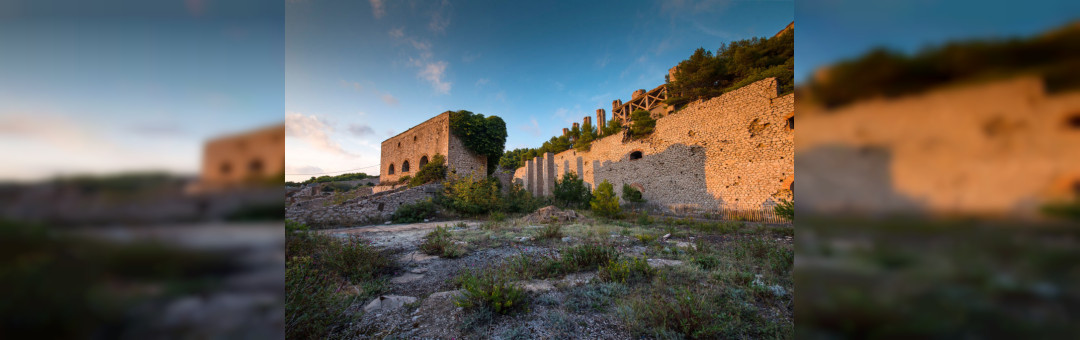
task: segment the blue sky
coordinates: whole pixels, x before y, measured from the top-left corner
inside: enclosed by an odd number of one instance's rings
[[[1060,27],[1080,18],[1080,1],[1070,0],[1009,1],[994,0],[990,1],[958,0],[946,1],[904,0],[867,1],[863,0],[800,0],[795,3],[797,30],[795,47],[796,80],[803,80],[821,66],[862,55],[872,47],[882,46],[912,54],[925,47],[939,45],[946,41],[991,38],[1026,37]]]
[[[591,1],[554,3],[518,1],[359,1],[291,0],[286,2],[285,95],[286,117],[289,127],[286,142],[286,171],[288,180],[304,180],[314,174],[352,170],[378,174],[379,146],[382,140],[444,111],[464,109],[487,115],[498,115],[507,122],[507,148],[534,147],[601,107],[609,111],[613,99],[627,100],[635,89],[651,89],[663,83],[668,69],[700,47],[715,50],[726,41],[773,35],[794,19],[794,3],[789,1]]]
[[[159,170],[183,174],[196,174],[201,161],[203,142],[213,137],[282,122],[284,107],[284,7],[276,2],[271,6],[256,0],[229,1],[193,0],[146,2],[136,0],[81,2],[41,0],[37,1],[6,1],[0,4],[0,96],[0,152],[9,155],[0,169],[1,179],[34,180],[61,174]]]

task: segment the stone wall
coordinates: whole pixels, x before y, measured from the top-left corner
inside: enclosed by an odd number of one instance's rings
[[[777,80],[770,78],[753,83],[710,100],[691,103],[686,108],[658,119],[653,134],[642,139],[627,141],[623,132],[593,142],[588,152],[570,150],[554,155],[554,176],[560,178],[568,171],[576,172],[592,187],[605,179],[613,184],[619,197],[623,183],[638,187],[649,202],[670,208],[677,206],[682,210],[762,209],[775,205],[779,199],[792,199],[792,185],[794,181],[794,129],[788,127],[788,119],[794,117],[794,94],[778,96]],[[530,174],[526,166],[515,171],[514,179],[528,185]],[[640,159],[630,159],[633,152],[640,152]]]
[[[1020,77],[988,83],[949,86],[902,98],[866,100],[832,110],[800,104],[802,133],[796,146],[798,168],[801,176],[799,209],[819,213],[838,212],[980,214],[1021,216],[1037,214],[1038,207],[1046,201],[1080,194],[1080,124],[1080,91],[1048,94],[1041,79],[1034,77]]]
[[[396,209],[404,204],[410,204],[434,197],[436,191],[440,188],[440,184],[428,184],[412,188],[384,192],[348,200],[341,204],[333,205],[330,197],[323,197],[315,199],[302,201],[296,201],[286,207],[286,218],[313,226],[350,226],[377,223],[389,219]]]
[[[217,138],[207,142],[204,148],[203,161],[198,185],[190,189],[197,192],[212,191],[244,186],[254,180],[258,181],[284,174],[285,154],[284,150],[285,136],[285,125],[282,124],[249,132]]]
[[[481,176],[486,176],[486,157],[476,155],[467,149],[459,138],[450,133],[449,124],[450,112],[448,111],[434,117],[384,141],[381,146],[380,183],[391,184],[406,175],[412,176],[419,170],[424,156],[428,161],[436,154],[446,155],[448,168],[454,172],[465,175],[474,174]],[[408,162],[407,172],[403,167]],[[390,172],[391,166],[394,171]]]

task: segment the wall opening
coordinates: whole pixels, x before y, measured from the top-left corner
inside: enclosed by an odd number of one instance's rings
[[[428,162],[428,157],[426,156],[424,156],[420,159],[419,164],[419,165],[421,168],[425,166]]]
[[[643,155],[642,151],[632,151],[629,156],[629,160],[635,160],[640,159],[644,156]]]
[[[1080,129],[1080,113],[1077,113],[1072,115],[1066,119],[1066,126],[1072,129]]]
[[[249,173],[257,175],[262,175],[264,166],[262,160],[258,159],[254,159],[249,162],[248,167]]]
[[[388,173],[389,175],[393,175],[395,172],[395,166],[392,164],[391,163],[388,169]]]
[[[401,147],[401,144],[402,143],[398,142],[397,147],[401,148],[399,147]]]
[[[231,172],[231,164],[227,162],[220,164],[219,170],[222,175],[229,175]]]
[[[402,173],[411,171],[410,170],[409,163],[408,161],[404,161],[402,164],[401,169]]]
[[[794,130],[794,116],[793,116],[786,118],[786,126],[788,130]]]
[[[414,136],[413,141],[416,142],[417,140],[417,136]]]

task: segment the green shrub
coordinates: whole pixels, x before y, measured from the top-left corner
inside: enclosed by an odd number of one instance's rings
[[[566,208],[584,208],[592,198],[592,195],[582,179],[581,180],[575,172],[566,172],[560,180],[556,181],[553,190],[553,196],[557,205]]]
[[[618,199],[614,193],[612,184],[605,180],[598,185],[590,204],[593,212],[601,216],[611,218],[617,217],[621,210],[618,203]]]
[[[438,153],[431,158],[429,162],[422,166],[415,176],[409,180],[409,187],[413,187],[445,179],[448,168],[446,165],[446,158]]]
[[[439,202],[444,206],[459,213],[471,216],[475,216],[485,214],[495,210],[502,205],[497,180],[493,178],[477,179],[470,177],[451,176],[452,178],[444,183],[443,191]]]
[[[318,264],[327,271],[338,275],[355,283],[370,280],[381,274],[388,274],[393,267],[393,261],[380,252],[366,240],[356,235],[351,235],[342,240],[329,236],[319,235],[321,246],[317,253],[319,257]]]
[[[651,113],[649,111],[638,109],[631,114],[631,137],[637,139],[650,135],[654,130],[656,121],[651,117]]]
[[[655,269],[649,266],[646,258],[635,258],[625,259],[619,261],[613,260],[609,260],[607,264],[600,267],[597,274],[599,279],[606,282],[617,282],[625,284],[644,281],[652,277],[656,273]]]
[[[700,266],[705,270],[712,270],[716,268],[720,265],[720,260],[716,256],[708,255],[704,255],[706,256],[701,256],[694,259],[694,262]]]
[[[449,124],[451,133],[459,138],[467,149],[479,155],[484,155],[487,159],[488,176],[494,172],[504,151],[507,134],[505,123],[499,116],[486,117],[482,114],[477,114],[464,110],[459,110],[450,114]]]
[[[527,301],[527,296],[524,290],[514,285],[504,271],[493,269],[474,271],[469,270],[464,272],[456,278],[464,292],[453,301],[457,306],[469,309],[476,308],[489,309],[499,314],[506,314],[526,307]]]
[[[404,204],[398,207],[391,216],[391,220],[395,223],[417,223],[434,217],[436,212],[436,205],[429,199],[411,204]]]
[[[398,184],[408,184],[411,182],[412,178],[412,176],[410,175],[403,175],[405,176],[401,176],[398,181]]]
[[[638,215],[637,220],[637,224],[642,225],[651,225],[654,223],[654,219],[646,213],[642,213]]]
[[[629,290],[626,285],[618,282],[605,282],[601,283],[579,286],[570,290],[564,303],[568,310],[577,313],[589,311],[602,312],[615,301],[615,298],[628,294]]]
[[[541,202],[533,197],[531,193],[524,189],[522,184],[516,182],[512,183],[507,193],[503,196],[501,210],[511,213],[530,213],[536,210],[541,206]]]
[[[622,196],[623,200],[632,203],[643,203],[647,201],[642,197],[642,192],[628,184],[623,184],[622,189]]]
[[[650,234],[639,234],[635,236],[638,240],[644,244],[648,244],[655,240],[657,238],[656,235]]]
[[[437,226],[435,230],[431,232],[425,237],[425,241],[419,246],[420,250],[426,254],[450,258],[455,258],[464,255],[464,249],[459,245],[455,244],[449,231],[449,228],[442,226]]]
[[[346,310],[352,302],[335,292],[342,284],[333,275],[319,270],[310,257],[305,256],[290,258],[286,260],[285,290],[285,323],[286,337],[292,339],[323,339],[329,337],[337,326],[348,324],[353,318]]]
[[[506,220],[507,218],[506,214],[500,211],[493,211],[488,217],[489,221],[497,222],[501,222]]]
[[[618,251],[612,247],[598,244],[583,244],[564,249],[560,252],[561,257],[562,267],[570,271],[588,270],[596,268],[613,260],[617,260],[620,257]]]
[[[561,226],[557,224],[550,224],[545,226],[542,230],[540,235],[542,238],[553,239],[558,239],[563,237],[563,234],[561,230]]]
[[[774,206],[774,210],[777,215],[789,221],[794,221],[794,202],[784,199],[780,199],[779,204]]]
[[[1045,204],[1040,209],[1043,214],[1050,216],[1076,221],[1080,221],[1080,199],[1076,199],[1070,202],[1061,202]]]

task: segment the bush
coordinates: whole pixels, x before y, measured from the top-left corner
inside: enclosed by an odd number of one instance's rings
[[[561,179],[556,182],[553,189],[553,194],[556,204],[564,208],[584,208],[592,198],[592,195],[582,179],[581,180],[575,172],[566,172]]]
[[[472,177],[466,177],[452,176],[454,177],[444,183],[444,189],[440,199],[440,203],[447,208],[466,215],[473,216],[485,214],[497,209],[502,205],[499,193],[498,182],[494,178],[476,179]]]
[[[612,247],[596,244],[584,244],[561,250],[561,257],[562,267],[570,271],[586,270],[596,268],[613,260],[617,260],[619,256],[618,251]]]
[[[558,239],[563,237],[563,233],[561,231],[561,226],[557,224],[549,224],[543,228],[540,235],[542,238],[553,239]]]
[[[501,210],[511,213],[529,213],[535,211],[541,206],[542,202],[534,198],[531,193],[524,189],[522,184],[515,182],[510,187],[507,193],[503,196]]]
[[[652,133],[655,127],[656,121],[651,117],[651,113],[649,111],[638,109],[631,114],[631,137],[636,139],[644,137]]]
[[[417,223],[434,217],[436,212],[436,206],[430,199],[411,204],[404,204],[398,207],[391,216],[391,220],[395,223]]]
[[[639,234],[635,236],[639,241],[646,245],[650,243],[656,239],[656,235],[648,234]]]
[[[464,249],[453,241],[448,228],[443,226],[437,226],[435,230],[431,232],[425,237],[425,241],[419,246],[420,250],[426,254],[450,258],[454,258],[459,257],[464,254]]]
[[[790,221],[794,221],[794,202],[784,199],[780,199],[779,204],[774,206],[774,210],[777,215]]]
[[[337,325],[347,324],[352,319],[346,311],[352,302],[335,293],[341,284],[337,279],[327,273],[319,271],[312,261],[311,256],[289,258],[286,263],[285,291],[285,323],[286,337],[292,339],[320,339],[327,338]]]
[[[637,218],[637,224],[642,225],[651,225],[654,223],[654,219],[646,213],[641,213]]]
[[[644,281],[650,278],[656,273],[655,269],[649,266],[646,258],[636,258],[626,259],[620,261],[610,260],[606,265],[599,268],[597,275],[600,280],[607,282],[616,282],[625,284]]]
[[[707,256],[703,256],[695,258],[694,261],[696,263],[700,266],[705,270],[712,270],[716,268],[720,265],[720,260],[715,256],[709,255],[705,255]]]
[[[504,120],[497,116],[491,116],[487,117],[464,110],[459,110],[450,114],[450,131],[459,138],[467,149],[477,154],[487,156],[487,167],[489,176],[494,171],[504,150],[507,133]]]
[[[319,257],[318,264],[328,272],[337,274],[344,278],[356,283],[370,280],[381,274],[387,274],[393,267],[393,262],[387,257],[382,254],[366,240],[358,236],[353,235],[342,240],[334,239],[329,236],[319,235],[321,246],[317,253]]]
[[[621,210],[618,203],[618,200],[614,193],[612,184],[605,180],[598,185],[590,204],[593,212],[601,216],[611,218],[617,217]]]
[[[412,178],[412,176],[410,175],[403,175],[405,176],[401,176],[398,181],[398,184],[408,184],[411,182]]]
[[[446,158],[438,153],[431,158],[429,162],[422,166],[415,176],[409,180],[409,187],[413,187],[445,179],[447,171]]]
[[[642,193],[638,190],[628,184],[623,184],[622,189],[622,197],[625,201],[633,203],[643,203],[647,201],[642,197]]]
[[[464,292],[454,301],[455,305],[465,308],[480,308],[489,309],[499,314],[506,314],[525,307],[527,302],[527,296],[524,290],[514,285],[503,271],[490,269],[479,271],[466,271],[457,278]]]

